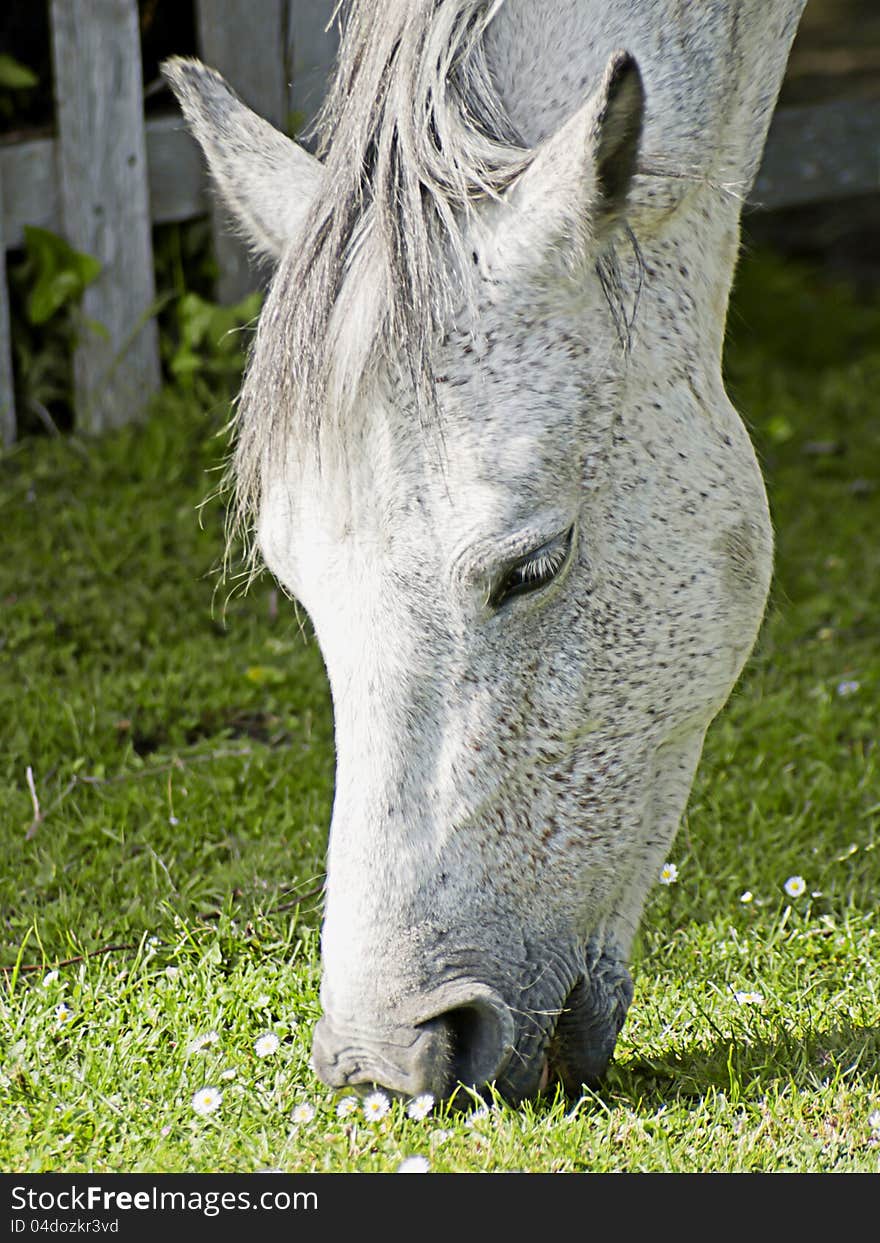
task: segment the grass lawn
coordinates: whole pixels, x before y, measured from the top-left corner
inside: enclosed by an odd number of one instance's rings
[[[758,649],[729,706],[712,728],[684,824],[672,852],[678,880],[655,890],[638,943],[635,999],[604,1087],[581,1098],[411,1119],[400,1102],[373,1120],[321,1087],[308,1067],[311,1029],[318,1013],[320,887],[333,784],[332,726],[327,685],[306,624],[264,576],[243,596],[219,580],[224,508],[213,492],[226,410],[168,390],[149,424],[88,443],[77,437],[26,441],[0,462],[0,966],[0,1169],[8,1171],[394,1171],[407,1156],[426,1157],[432,1171],[877,1171],[880,1160],[880,728],[880,309],[767,255],[743,263],[730,324],[728,387],[751,427],[766,474],[778,537],[776,586]],[[800,897],[785,893],[788,878],[803,877]]]

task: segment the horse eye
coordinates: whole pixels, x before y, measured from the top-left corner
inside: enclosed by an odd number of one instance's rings
[[[570,528],[508,566],[491,588],[488,599],[489,606],[497,609],[514,597],[541,589],[557,577],[567,562],[572,548],[574,529],[574,524]]]

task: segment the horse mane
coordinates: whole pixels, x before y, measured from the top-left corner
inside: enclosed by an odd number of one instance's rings
[[[257,513],[267,463],[285,453],[291,437],[316,439],[329,419],[341,419],[379,359],[402,365],[422,411],[435,404],[430,359],[432,342],[467,293],[467,215],[474,202],[499,194],[526,167],[531,155],[506,115],[484,56],[482,34],[505,0],[348,0],[336,68],[328,97],[314,128],[325,170],[324,190],[313,205],[303,233],[280,260],[266,298],[236,414],[237,441],[232,463],[236,497],[233,520],[239,529],[250,526]]]

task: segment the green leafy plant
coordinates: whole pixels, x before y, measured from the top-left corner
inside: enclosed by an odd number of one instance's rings
[[[17,61],[11,56],[5,53],[0,53],[0,89],[9,90],[31,89],[39,84],[39,77],[26,66]]]
[[[186,391],[191,391],[196,377],[209,380],[238,380],[245,360],[245,327],[256,319],[261,305],[261,293],[255,292],[234,306],[225,307],[211,302],[194,292],[187,292],[178,299],[175,309],[176,340],[170,343],[166,361],[171,377]]]
[[[78,302],[87,286],[97,278],[101,271],[101,263],[92,256],[75,250],[63,238],[47,230],[32,226],[25,226],[25,243],[34,278],[26,303],[27,318],[32,325],[42,325],[64,307]]]
[[[262,294],[255,292],[233,306],[220,306],[212,299],[218,272],[213,252],[210,222],[206,218],[158,227],[153,235],[158,297],[161,307],[158,317],[163,368],[168,382],[182,393],[207,404],[231,400],[238,388],[247,353],[248,332],[259,312]]]
[[[0,53],[0,121],[9,121],[18,115],[20,102],[24,92],[29,92],[39,85],[39,77],[29,68],[6,53]]]
[[[102,265],[94,257],[76,250],[55,233],[35,226],[24,226],[24,256],[20,262],[10,266],[9,277],[12,299],[13,343],[16,370],[17,406],[25,415],[24,430],[28,430],[27,418],[34,415],[46,426],[68,426],[72,420],[72,391],[71,358],[77,340],[84,331],[105,331],[101,325],[83,318],[80,304],[84,290],[100,275]]]

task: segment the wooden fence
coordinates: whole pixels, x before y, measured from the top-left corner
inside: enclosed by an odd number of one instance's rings
[[[0,439],[9,445],[16,435],[9,314],[5,274],[5,251],[22,245],[25,224],[61,233],[72,246],[101,260],[101,276],[84,291],[83,312],[106,331],[86,334],[76,348],[74,363],[75,403],[80,428],[96,432],[136,418],[160,381],[150,225],[180,221],[213,212],[220,301],[236,301],[256,284],[241,246],[231,238],[209,193],[202,158],[177,114],[144,121],[137,0],[50,0],[57,125],[56,136],[0,146]],[[335,31],[327,29],[335,0],[195,0],[200,55],[225,74],[249,105],[283,129],[291,113],[306,117],[315,111],[335,53]],[[880,191],[880,101],[859,100],[780,110],[774,119],[752,203],[768,210]]]
[[[219,300],[235,302],[256,286],[244,249],[231,235],[207,184],[201,154],[185,129],[179,112],[145,122],[137,0],[50,0],[57,135],[0,146],[0,441],[9,445],[16,435],[9,311],[4,252],[22,245],[25,224],[59,232],[74,248],[100,260],[103,271],[83,295],[83,318],[104,327],[101,332],[85,332],[74,353],[74,394],[78,427],[96,432],[136,418],[160,382],[151,226],[213,214]],[[194,0],[199,55],[224,74],[252,107],[282,129],[292,116],[307,119],[315,112],[336,51],[336,32],[328,28],[334,0]]]

